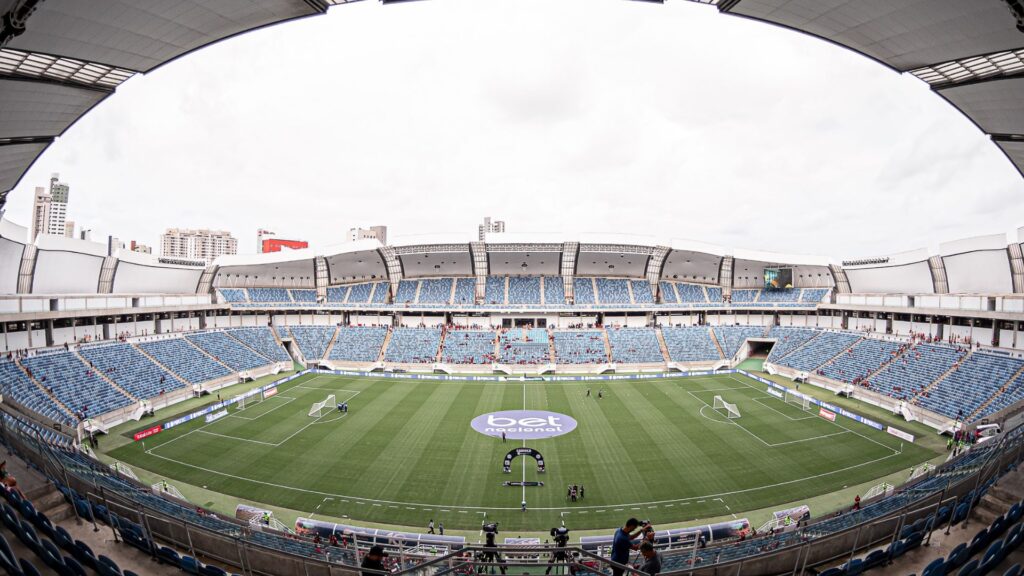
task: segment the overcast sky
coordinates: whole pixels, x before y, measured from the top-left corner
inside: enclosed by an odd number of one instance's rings
[[[24,225],[29,218],[33,190],[57,171],[71,186],[70,218],[98,232],[154,244],[165,227],[227,228],[240,239],[240,252],[255,251],[255,230],[262,227],[321,246],[340,242],[349,227],[387,224],[392,236],[460,232],[470,238],[485,214],[507,221],[510,232],[582,233],[610,231],[692,239],[733,247],[845,257],[887,254],[974,235],[1009,232],[1024,223],[1024,182],[1008,160],[973,124],[918,81],[834,45],[772,26],[718,14],[714,8],[677,0],[662,5],[615,0],[433,0],[385,6],[371,0],[334,8],[327,15],[275,26],[214,45],[126,83],[47,150],[9,198],[7,217]]]

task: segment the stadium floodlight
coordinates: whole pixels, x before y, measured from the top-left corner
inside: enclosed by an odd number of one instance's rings
[[[723,400],[721,396],[715,395],[713,402],[713,409],[720,412],[724,412],[728,419],[733,419],[740,418],[740,413],[735,404],[729,403]]]
[[[318,418],[330,412],[334,407],[336,403],[336,399],[334,394],[330,394],[324,401],[318,402],[313,404],[309,412],[309,416]]]
[[[809,411],[811,408],[810,398],[805,395],[791,391],[787,391],[785,395],[785,402],[788,403],[800,406],[802,410]]]

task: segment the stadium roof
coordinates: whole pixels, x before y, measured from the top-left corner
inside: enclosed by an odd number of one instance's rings
[[[125,80],[216,41],[268,25],[327,12],[328,7],[355,0],[0,0],[0,209],[6,202],[6,197],[42,151],[80,117],[112,93]],[[908,72],[923,80],[988,134],[1024,175],[1024,2],[1010,0],[690,0],[716,6],[720,12],[754,19],[810,34],[854,50],[900,72]]]

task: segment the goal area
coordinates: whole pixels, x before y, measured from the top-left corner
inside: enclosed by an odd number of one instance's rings
[[[713,409],[720,412],[724,413],[728,418],[733,419],[740,417],[740,413],[736,405],[725,401],[721,396],[715,395],[713,402]]]
[[[325,400],[313,404],[309,412],[309,417],[320,417],[330,412],[336,405],[336,398],[334,394],[329,394]]]
[[[806,396],[802,394],[791,391],[787,391],[785,394],[785,402],[796,405],[805,411],[807,411],[811,409],[810,399]]]

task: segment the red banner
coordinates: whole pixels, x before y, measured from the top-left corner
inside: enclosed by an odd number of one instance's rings
[[[277,394],[279,390],[275,387],[267,389],[263,392],[263,395],[264,399],[269,398]]]
[[[833,422],[836,420],[836,414],[823,408],[819,408],[819,416]]]
[[[148,437],[156,434],[162,431],[162,426],[158,424],[158,425],[152,427],[138,432],[133,435],[134,440],[138,441]]]

